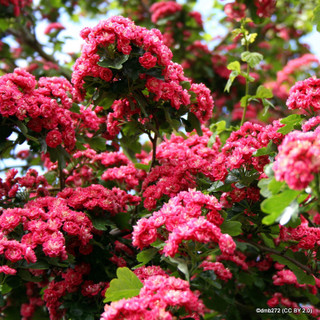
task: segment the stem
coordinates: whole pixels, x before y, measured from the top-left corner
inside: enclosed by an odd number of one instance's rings
[[[263,251],[271,253],[282,257],[286,259],[294,264],[298,267],[307,272],[308,274],[313,275],[313,270],[308,267],[305,265],[286,255],[282,252],[280,252],[276,250],[253,242],[246,240],[246,242],[258,248]]]
[[[241,120],[240,127],[242,126],[245,120],[245,118],[247,110],[248,104],[248,100],[245,101],[245,106],[243,112],[242,118]],[[245,95],[245,96],[249,95],[249,80],[250,79],[246,78]],[[247,64],[247,75],[249,78],[250,67],[248,63]]]
[[[65,181],[64,177],[65,179],[64,175],[63,170],[60,166],[59,170],[59,174],[60,186],[60,191],[62,191],[65,187]]]
[[[152,143],[152,160],[151,165],[149,171],[149,173],[154,166],[155,166],[156,162],[156,153],[157,141],[157,137],[158,137],[156,132],[154,132],[154,136],[153,139],[150,132],[148,132],[148,134],[149,138]]]

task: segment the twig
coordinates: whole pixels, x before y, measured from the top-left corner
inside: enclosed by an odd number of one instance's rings
[[[282,252],[280,252],[274,249],[266,247],[257,243],[254,243],[250,241],[246,240],[246,242],[258,248],[263,251],[271,253],[282,257],[286,259],[294,264],[300,268],[308,273],[308,274],[313,275],[313,270],[296,260],[286,255]]]

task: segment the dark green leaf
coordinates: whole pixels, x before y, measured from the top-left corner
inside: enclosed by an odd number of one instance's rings
[[[119,70],[122,69],[124,63],[129,59],[129,55],[125,55],[121,54],[122,55],[119,55],[113,59],[107,58],[108,57],[102,58],[101,58],[99,62],[97,64],[102,67],[107,68]]]
[[[190,132],[194,129],[196,129],[198,135],[201,136],[203,135],[200,122],[198,118],[191,112],[190,113],[189,111],[187,120],[190,124],[190,127],[186,128],[186,131],[189,132]]]
[[[80,106],[78,104],[74,103],[73,103],[71,108],[69,109],[70,111],[75,113],[80,114]]]
[[[151,248],[144,250],[140,252],[137,256],[137,261],[141,263],[134,268],[137,268],[145,265],[149,262],[154,258],[158,251],[156,248]]]
[[[221,231],[222,233],[226,233],[230,235],[231,236],[236,236],[241,234],[242,232],[241,223],[238,221],[225,221],[220,225]]]
[[[101,137],[97,136],[87,140],[91,148],[97,151],[105,151],[106,149],[106,139],[105,139]]]

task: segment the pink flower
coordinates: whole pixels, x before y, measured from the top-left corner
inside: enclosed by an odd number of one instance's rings
[[[4,266],[0,266],[0,273],[4,273],[9,275],[13,275],[16,274],[17,270],[14,269],[6,265],[2,265]]]
[[[275,178],[279,181],[286,181],[290,188],[297,190],[305,189],[313,179],[315,173],[318,173],[320,169],[320,163],[319,159],[320,155],[319,146],[320,144],[319,133],[315,132],[305,132],[293,131],[288,134],[279,148],[279,152],[275,159],[276,160],[273,167],[275,174]]]
[[[46,142],[49,147],[54,148],[55,148],[62,143],[62,137],[61,133],[57,130],[52,130],[47,134],[46,138]]]
[[[153,68],[156,65],[157,61],[157,57],[153,56],[150,52],[145,52],[144,55],[139,58],[139,61],[142,66],[147,69]]]

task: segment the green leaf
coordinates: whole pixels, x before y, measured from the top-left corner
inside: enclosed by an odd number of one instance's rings
[[[234,61],[232,62],[227,65],[227,69],[232,71],[236,71],[239,74],[241,71],[241,69],[239,61]]]
[[[248,106],[248,102],[252,99],[249,99],[253,97],[250,95],[245,95],[245,96],[241,98],[240,102],[240,106],[244,108],[247,104]]]
[[[147,173],[150,169],[151,163],[149,164],[135,163],[134,165],[136,169],[140,169],[146,171]]]
[[[204,135],[203,134],[201,127],[200,121],[199,120],[194,113],[190,112],[189,111],[187,120],[190,124],[190,127],[187,127],[186,130],[187,132],[191,132],[194,129],[196,129],[197,134],[200,136]]]
[[[17,274],[20,278],[28,282],[40,282],[44,279],[42,277],[38,277],[34,276],[28,271],[25,269],[21,269]]]
[[[91,148],[97,151],[105,151],[106,149],[106,139],[97,136],[87,140]]]
[[[253,68],[254,67],[260,63],[263,59],[263,55],[259,54],[261,53],[253,52],[246,51],[242,53],[241,56],[242,61],[246,62],[250,65],[249,66]]]
[[[55,180],[56,180],[57,176],[56,172],[54,171],[50,171],[44,174],[44,175],[47,181],[51,186]]]
[[[6,19],[0,19],[0,31],[6,31],[10,26]]]
[[[102,58],[100,60],[97,64],[102,67],[107,68],[119,70],[122,69],[124,63],[129,59],[129,55],[125,55],[121,54],[123,55],[119,55],[113,59],[107,58],[108,57]]]
[[[74,103],[73,103],[71,108],[69,109],[70,111],[75,113],[80,114],[80,106],[78,104]]]
[[[262,221],[265,224],[269,225],[273,223],[280,217],[283,212],[291,203],[301,192],[302,191],[288,189],[283,192],[279,194],[274,195],[269,198],[264,200],[261,204],[261,207],[262,211],[268,214],[268,216],[264,217]]]
[[[253,153],[253,157],[257,157],[267,155],[273,156],[275,153],[275,152],[277,149],[276,145],[274,144],[272,140],[271,140],[266,147],[263,147],[257,150]]]
[[[229,92],[232,84],[235,79],[240,73],[237,71],[232,71],[229,76],[229,78],[226,85],[224,89],[224,91]]]
[[[137,257],[137,261],[141,263],[140,264],[134,267],[136,268],[141,267],[145,265],[149,262],[154,258],[158,251],[156,248],[151,248],[147,249],[138,253]]]
[[[280,123],[285,124],[285,126],[281,127],[277,132],[284,134],[286,134],[292,131],[296,126],[300,126],[303,119],[303,117],[302,115],[294,114],[280,120]]]
[[[124,229],[130,230],[132,227],[130,223],[131,216],[129,212],[122,212],[112,217],[112,219],[116,224],[117,227],[121,230],[126,230]]]
[[[185,260],[181,258],[175,258],[169,257],[165,259],[167,259],[172,263],[176,265],[177,265],[177,269],[181,271],[185,276],[187,281],[191,280],[190,279],[189,271],[188,268],[187,264]]]
[[[105,217],[95,217],[97,216],[93,217],[92,216],[91,220],[93,227],[98,230],[104,231],[108,230],[108,226],[110,226],[110,220]]]
[[[33,269],[44,270],[49,269],[49,264],[44,260],[38,260],[37,262],[29,264],[24,264],[24,265],[20,267],[22,268],[29,269]]]
[[[111,280],[110,285],[106,292],[105,296],[106,298],[103,302],[108,302],[117,301],[121,299],[125,299],[133,297],[139,295],[140,290],[143,286],[142,282],[139,279],[132,271],[125,267],[117,269],[117,278]]]
[[[190,81],[184,81],[180,82],[180,84],[181,85],[183,89],[185,89],[189,90],[191,88],[191,84]]]
[[[256,95],[256,97],[261,99],[266,98],[272,98],[273,96],[273,94],[271,90],[261,85],[257,88]]]
[[[220,225],[221,231],[222,233],[226,233],[230,235],[231,236],[236,236],[241,234],[242,232],[241,223],[238,221],[225,221]]]

